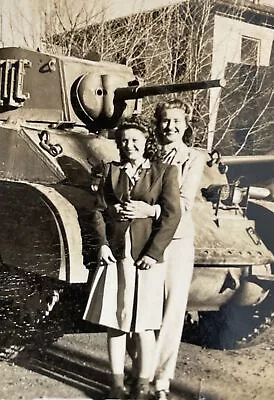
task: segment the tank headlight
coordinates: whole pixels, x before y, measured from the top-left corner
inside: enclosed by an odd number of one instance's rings
[[[219,197],[220,201],[226,205],[228,205],[239,204],[243,199],[245,193],[240,188],[236,187],[233,185],[221,185],[219,193]]]
[[[230,190],[229,185],[211,185],[206,188],[203,188],[202,191],[203,196],[205,197],[207,201],[211,201],[212,203],[216,203],[220,201],[221,200],[225,200],[229,198]]]
[[[212,201],[214,203],[222,203],[227,206],[231,206],[240,204],[246,196],[248,192],[248,188],[240,188],[232,184],[225,184],[223,185],[210,185],[207,189],[203,189],[202,193],[208,201]]]
[[[229,200],[230,196],[230,194],[231,190],[229,185],[222,185],[221,187],[220,185],[219,197],[221,201],[225,201]]]

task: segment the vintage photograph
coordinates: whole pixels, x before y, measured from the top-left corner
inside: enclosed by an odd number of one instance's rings
[[[0,7],[0,400],[232,400],[239,399],[268,400],[274,398],[274,134],[273,126],[274,36],[274,0],[1,0]]]

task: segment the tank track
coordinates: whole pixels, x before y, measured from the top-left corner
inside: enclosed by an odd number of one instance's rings
[[[187,314],[182,338],[184,341],[204,347],[209,348],[222,349],[239,349],[245,347],[252,346],[255,339],[274,323],[274,293],[272,290],[265,300],[260,304],[254,307],[242,307],[229,305],[224,307],[219,311],[203,312],[198,313],[198,319],[193,318],[191,314]]]
[[[63,335],[60,324],[52,320],[51,315],[58,301],[62,289],[49,280],[46,281],[44,277],[39,277],[18,268],[8,266],[2,263],[0,267],[0,278],[1,282],[0,295],[0,318],[1,322],[0,331],[0,360],[8,360],[12,359],[27,346],[35,345],[36,348],[56,340]]]
[[[272,290],[265,301],[261,304],[254,308],[254,311],[252,316],[253,324],[253,329],[248,332],[247,334],[237,341],[237,347],[239,348],[251,346],[256,343],[256,339],[264,332],[274,324],[274,294]]]

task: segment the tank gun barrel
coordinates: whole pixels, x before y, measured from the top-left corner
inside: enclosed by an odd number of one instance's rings
[[[119,101],[136,99],[143,98],[147,96],[151,96],[167,94],[179,92],[190,91],[194,90],[207,89],[217,87],[225,87],[226,83],[224,79],[219,79],[215,80],[211,80],[195,82],[191,82],[171,84],[164,85],[142,86],[134,86],[118,88],[115,91],[115,95],[114,100]]]
[[[232,165],[236,165],[255,164],[274,163],[274,155],[270,154],[266,154],[266,155],[255,155],[248,156],[250,155],[240,156],[223,156],[222,158],[225,164]]]

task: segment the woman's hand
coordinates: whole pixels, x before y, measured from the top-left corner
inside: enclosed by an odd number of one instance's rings
[[[132,219],[137,218],[141,218],[154,217],[155,215],[155,209],[154,205],[151,205],[143,201],[130,200],[130,201],[125,203],[123,209],[123,215],[124,215],[128,218]]]
[[[156,212],[155,207],[154,205],[151,205],[143,201],[130,200],[129,202],[125,202],[120,210],[119,209],[120,220],[127,220],[139,218],[143,219],[146,218],[150,217],[154,217]]]
[[[119,203],[113,205],[108,207],[108,212],[110,216],[114,219],[118,221],[126,220],[123,214],[123,205]]]
[[[98,261],[100,266],[108,265],[116,262],[116,260],[111,250],[108,245],[102,245],[100,249],[98,255]]]
[[[149,270],[157,261],[154,259],[146,255],[139,260],[135,263],[138,268],[142,270]]]
[[[131,201],[126,202],[123,204],[118,203],[108,208],[110,215],[115,219],[119,221],[125,221],[137,218],[143,218],[154,217],[156,213],[155,205],[151,205],[143,201],[129,200]]]

